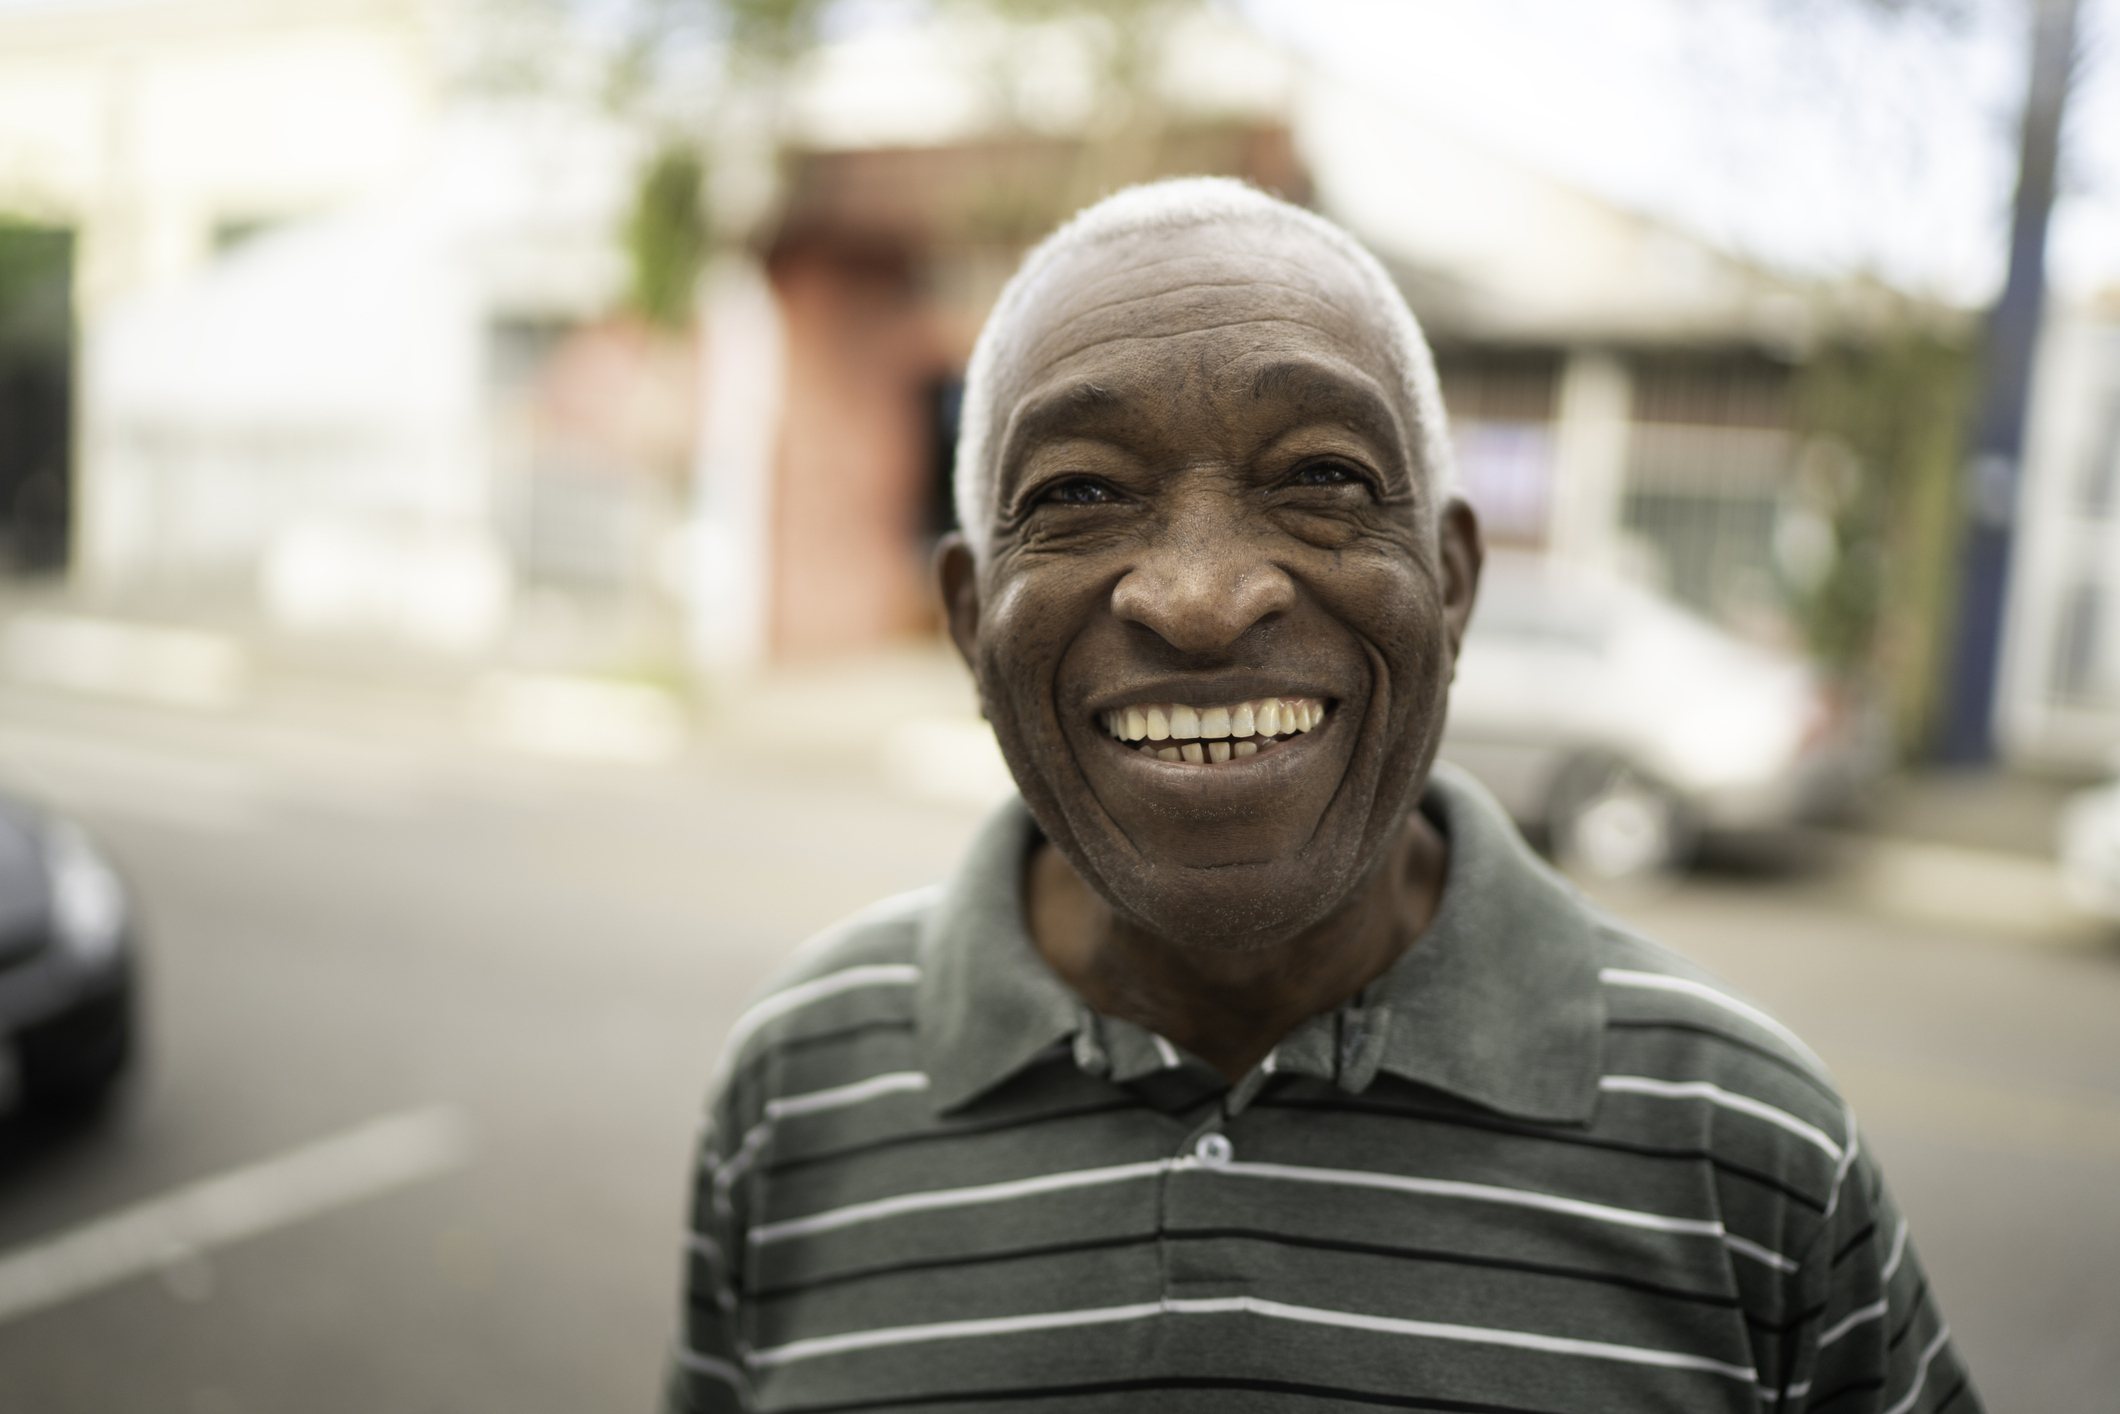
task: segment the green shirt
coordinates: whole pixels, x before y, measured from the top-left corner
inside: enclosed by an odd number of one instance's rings
[[[1446,885],[1433,924],[1390,970],[1340,1009],[1305,1021],[1237,1086],[1160,1036],[1090,1010],[1040,959],[1026,932],[1021,889],[1036,826],[1014,801],[991,819],[950,884],[879,904],[807,946],[732,1032],[698,1168],[684,1339],[672,1367],[673,1411],[1268,1409],[1387,1408],[1469,1411],[1977,1411],[1978,1405],[1890,1201],[1824,1068],[1790,1031],[1701,970],[1598,913],[1531,853],[1490,799],[1464,776],[1439,767],[1422,807],[1451,843]]]

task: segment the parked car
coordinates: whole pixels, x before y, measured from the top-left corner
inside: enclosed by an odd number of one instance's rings
[[[1816,673],[1799,657],[1750,644],[1646,588],[1537,557],[1500,553],[1491,556],[1458,667],[1442,754],[1484,781],[1518,821],[1572,870],[1604,881],[1634,878],[1679,867],[1689,861],[1704,833],[1774,831],[1844,811],[1883,767],[1880,735],[1830,695]]]
[[[2061,820],[2060,851],[2063,882],[2072,901],[2087,911],[2120,921],[2120,780],[2100,788],[2079,792],[2068,801]]]
[[[128,889],[112,864],[77,823],[13,797],[0,794],[0,1113],[22,1109],[59,1119],[83,1116],[97,1110],[127,1069],[135,1049],[136,923]]]

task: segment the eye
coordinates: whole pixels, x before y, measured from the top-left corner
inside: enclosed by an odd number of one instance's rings
[[[1301,486],[1325,486],[1362,483],[1365,479],[1350,466],[1338,461],[1326,460],[1308,463],[1297,469],[1292,479],[1295,484]]]
[[[1041,503],[1046,503],[1075,506],[1100,504],[1118,499],[1111,489],[1103,484],[1085,477],[1070,477],[1045,490],[1038,498]]]

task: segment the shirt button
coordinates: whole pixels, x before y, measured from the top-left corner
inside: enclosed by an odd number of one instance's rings
[[[1233,1157],[1233,1145],[1227,1136],[1219,1132],[1211,1132],[1200,1137],[1196,1142],[1194,1151],[1197,1162],[1210,1167],[1220,1167],[1229,1163]]]

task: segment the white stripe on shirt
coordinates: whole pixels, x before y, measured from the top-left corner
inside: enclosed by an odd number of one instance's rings
[[[920,968],[911,964],[866,964],[840,970],[794,985],[765,998],[744,1013],[732,1027],[724,1046],[724,1054],[732,1057],[761,1025],[825,997],[870,986],[916,984],[920,977]]]
[[[1860,1325],[1879,1319],[1885,1315],[1888,1309],[1888,1300],[1881,1298],[1872,1304],[1853,1311],[1833,1326],[1820,1334],[1816,1342],[1817,1348],[1822,1349],[1837,1342]]]
[[[1846,1142],[1845,1151],[1836,1171],[1834,1184],[1823,1218],[1830,1219],[1834,1215],[1846,1180],[1853,1167],[1859,1151],[1860,1137],[1851,1105],[1843,1107]]]
[[[924,1090],[929,1087],[929,1077],[923,1072],[903,1071],[876,1075],[863,1080],[804,1094],[769,1100],[764,1108],[767,1121],[777,1120],[790,1115],[800,1115],[850,1106],[888,1094]]]
[[[749,1169],[772,1132],[771,1122],[761,1122],[753,1127],[745,1136],[736,1153],[722,1163],[713,1171],[712,1184],[718,1202],[726,1203],[728,1191]]]
[[[752,1352],[747,1358],[751,1368],[767,1368],[818,1356],[937,1340],[1020,1333],[1136,1320],[1162,1313],[1162,1303],[1139,1303],[1134,1305],[1009,1317],[969,1319],[921,1325],[884,1328],[796,1340],[780,1346]]]
[[[748,1394],[748,1376],[742,1369],[728,1361],[699,1353],[681,1346],[676,1352],[677,1361],[687,1371],[715,1378],[731,1386],[741,1394]]]
[[[1913,1383],[1903,1398],[1883,1414],[1906,1414],[1913,1406],[1922,1391],[1928,1370],[1933,1360],[1950,1338],[1948,1326],[1943,1326],[1921,1354],[1917,1362]]]
[[[1366,1315],[1290,1305],[1249,1296],[1198,1299],[1165,1299],[1165,1307],[1180,1314],[1241,1312],[1281,1319],[1366,1331],[1487,1344],[1671,1368],[1706,1371],[1755,1385],[1756,1369],[1691,1354],[1516,1331]]]
[[[1608,1092],[1631,1093],[1667,1098],[1702,1097],[1719,1106],[1750,1115],[1776,1125],[1817,1147],[1838,1165],[1844,1154],[1842,1147],[1818,1128],[1776,1107],[1705,1081],[1665,1081],[1648,1077],[1608,1075],[1600,1079],[1600,1089]]]
[[[1155,1176],[1196,1162],[1188,1158],[1140,1162],[953,1189],[923,1191],[855,1204],[752,1228],[747,1239],[754,1247],[788,1238],[833,1230],[907,1213],[976,1205]]]
[[[804,1339],[750,1354],[751,1367],[770,1367],[824,1355],[937,1340],[1012,1334],[1141,1320],[1155,1316],[1239,1314],[1383,1334],[1460,1341],[1717,1374],[1757,1386],[1755,1369],[1692,1354],[1518,1331],[1402,1319],[1292,1305],[1249,1296],[1190,1299],[1170,1298],[1154,1303],[886,1328]]]
[[[1693,980],[1665,974],[1604,967],[1599,974],[1600,980],[1607,985],[1674,992],[1698,997],[1753,1022],[1791,1046],[1823,1075],[1828,1068],[1794,1032],[1768,1014],[1719,990]]]
[[[765,1109],[766,1118],[748,1130],[737,1152],[716,1169],[712,1180],[718,1192],[725,1192],[748,1170],[771,1133],[775,1121],[791,1115],[801,1115],[849,1107],[887,1094],[926,1090],[930,1082],[926,1073],[909,1071],[880,1074],[860,1081],[794,1096],[768,1100]]]
[[[1760,1262],[1782,1272],[1793,1274],[1799,1270],[1801,1264],[1750,1240],[1725,1232],[1722,1237],[1725,1246],[1734,1252]]]
[[[1888,1259],[1881,1271],[1881,1279],[1888,1282],[1896,1272],[1905,1254],[1908,1236],[1908,1221],[1903,1217],[1898,1222]]]
[[[1372,1188],[1440,1197],[1487,1201],[1560,1212],[1615,1224],[1692,1235],[1723,1236],[1723,1225],[1717,1220],[1672,1217],[1526,1190],[1481,1184],[1360,1171],[1235,1161],[1220,1165],[1216,1172],[1234,1175]]]
[[[748,1240],[755,1246],[910,1213],[989,1203],[1192,1170],[1235,1176],[1360,1187],[1428,1196],[1492,1202],[1545,1210],[1629,1227],[1716,1238],[1734,1251],[1790,1273],[1798,1263],[1728,1232],[1719,1220],[1674,1217],[1527,1190],[1464,1182],[1360,1171],[1242,1162],[1205,1166],[1190,1155],[953,1189],[929,1190],[855,1204],[752,1228]]]

